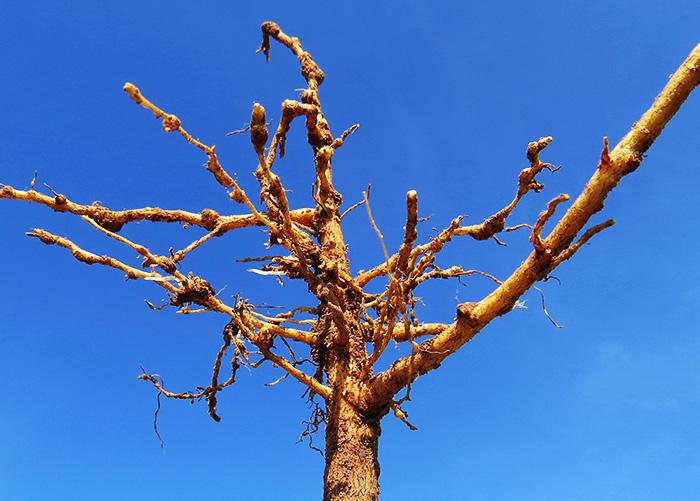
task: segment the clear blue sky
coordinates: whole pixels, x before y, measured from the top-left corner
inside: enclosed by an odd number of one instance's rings
[[[274,45],[270,64],[257,54],[260,21],[276,19],[288,33],[298,35],[328,75],[320,94],[335,133],[358,121],[363,127],[336,155],[335,178],[349,205],[372,183],[376,218],[394,249],[400,241],[406,190],[418,189],[422,214],[434,216],[420,228],[423,240],[459,213],[475,223],[511,199],[527,142],[546,134],[556,137],[543,158],[564,168],[542,178],[546,192],[529,196],[512,222],[531,222],[549,198],[564,191],[576,196],[595,167],[604,134],[616,142],[646,107],[698,40],[698,1],[586,1],[533,2],[264,2],[148,2],[1,2],[0,51],[4,68],[0,84],[0,181],[26,189],[35,170],[43,182],[81,202],[97,200],[114,209],[145,205],[236,211],[202,167],[203,157],[178,137],[164,134],[150,114],[131,103],[120,88],[129,80],[164,108],[179,115],[195,135],[218,146],[223,162],[252,191],[255,162],[246,137],[224,138],[224,133],[243,126],[256,99],[276,121],[280,102],[304,85],[293,56]],[[700,364],[698,196],[700,94],[695,94],[666,130],[639,169],[609,198],[604,215],[619,221],[555,273],[563,284],[545,283],[550,312],[566,329],[554,329],[542,313],[536,293],[525,295],[526,307],[494,322],[438,371],[420,380],[408,409],[417,433],[387,417],[380,443],[384,500],[696,500],[700,465]],[[113,245],[76,218],[15,202],[1,201],[0,377],[4,393],[0,407],[0,498],[7,501],[62,500],[320,499],[323,459],[296,440],[308,412],[296,383],[262,386],[279,375],[272,368],[240,373],[240,382],[220,396],[221,424],[211,421],[203,404],[163,401],[159,425],[167,444],[162,450],[152,430],[154,390],[136,378],[141,363],[179,391],[206,383],[225,319],[214,315],[189,317],[147,310],[142,300],[161,301],[160,290],[146,283],[125,282],[119,272],[77,264],[66,251],[46,247],[22,234],[35,225],[68,236],[94,252],[111,252],[134,264],[135,256]],[[230,299],[239,290],[254,302],[297,303],[304,288],[249,275],[234,259],[264,253],[260,232],[247,231],[220,239],[184,263],[205,276]],[[507,234],[508,248],[462,240],[449,245],[442,263],[460,263],[505,277],[528,252],[527,234]],[[302,128],[295,124],[288,140],[288,157],[276,165],[297,206],[308,205],[313,166]],[[464,286],[449,281],[424,290],[423,321],[452,321],[456,302],[480,298],[490,285],[474,278]],[[362,210],[346,218],[353,270],[373,265],[383,258]],[[199,232],[144,224],[128,227],[126,234],[163,252],[188,241]]]

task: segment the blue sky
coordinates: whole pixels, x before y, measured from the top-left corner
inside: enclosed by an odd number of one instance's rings
[[[594,169],[604,134],[616,142],[646,107],[697,41],[700,8],[695,0],[669,2],[636,1],[331,3],[253,2],[91,2],[3,2],[0,6],[0,51],[5,69],[0,84],[0,182],[26,189],[35,170],[40,180],[80,202],[97,200],[114,209],[152,205],[237,212],[201,166],[203,157],[178,137],[164,134],[148,113],[132,104],[120,89],[129,80],[206,142],[217,144],[223,162],[251,191],[255,161],[247,139],[223,135],[245,124],[253,101],[261,102],[275,121],[280,103],[304,85],[292,55],[274,45],[270,64],[257,54],[260,21],[272,19],[301,40],[328,74],[320,95],[335,133],[357,122],[363,126],[335,156],[335,179],[349,206],[371,182],[375,217],[393,249],[400,243],[406,190],[418,189],[421,214],[433,217],[420,228],[423,240],[459,213],[476,223],[511,199],[527,142],[549,134],[556,139],[543,156],[563,170],[541,177],[547,189],[526,199],[511,221],[531,223],[548,199],[564,191],[576,196]],[[550,313],[566,328],[557,331],[546,319],[533,292],[524,297],[526,307],[494,322],[438,371],[420,380],[408,409],[417,433],[387,417],[380,443],[383,499],[694,500],[699,476],[700,363],[698,199],[700,144],[697,140],[700,94],[692,97],[650,151],[644,163],[608,200],[603,216],[619,221],[555,273],[563,284],[544,283]],[[262,386],[279,375],[270,366],[248,374],[220,397],[221,423],[213,423],[202,404],[164,401],[159,420],[165,449],[152,433],[154,391],[136,378],[140,364],[163,375],[168,386],[184,390],[207,381],[225,319],[213,315],[188,317],[146,309],[143,300],[161,301],[160,291],[148,283],[125,282],[118,272],[76,264],[68,253],[22,236],[35,225],[68,236],[90,250],[137,260],[72,217],[4,200],[0,204],[2,279],[0,310],[0,376],[5,394],[0,405],[0,498],[8,500],[319,499],[323,459],[296,441],[309,412],[292,381],[270,388]],[[184,263],[231,297],[239,291],[255,302],[290,304],[306,301],[302,287],[247,274],[236,258],[264,253],[262,235],[255,230],[219,239]],[[505,277],[528,253],[527,234],[506,234],[508,247],[462,240],[451,243],[442,259]],[[296,206],[308,206],[313,163],[301,127],[294,125],[288,140],[288,156],[276,166]],[[423,321],[451,321],[457,302],[480,298],[491,285],[475,278],[464,285],[448,281],[423,290]],[[353,271],[382,261],[381,249],[361,209],[345,219]],[[129,227],[126,234],[161,252],[190,241],[197,230],[143,224]]]

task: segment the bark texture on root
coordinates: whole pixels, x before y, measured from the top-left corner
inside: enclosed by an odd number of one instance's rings
[[[324,501],[375,501],[379,499],[379,486],[378,482],[380,470],[378,459],[378,441],[381,430],[379,419],[369,419],[342,398],[330,405],[326,434],[326,466],[324,476]]]

